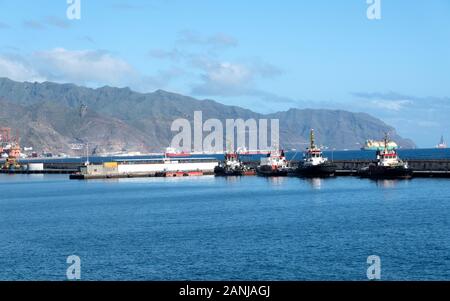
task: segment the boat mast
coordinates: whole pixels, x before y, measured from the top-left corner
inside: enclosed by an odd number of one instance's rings
[[[384,142],[384,146],[385,152],[386,153],[388,149],[388,134],[389,133],[385,132]]]
[[[315,149],[315,140],[314,129],[311,129],[310,136],[310,149]]]

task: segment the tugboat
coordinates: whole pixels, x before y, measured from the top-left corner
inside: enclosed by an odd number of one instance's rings
[[[377,160],[375,163],[371,163],[370,165],[359,170],[359,175],[364,178],[381,179],[408,179],[412,178],[413,170],[409,168],[408,163],[403,161],[399,158],[396,149],[388,149],[385,145],[385,148],[377,151]],[[387,146],[388,137],[386,133],[384,141]]]
[[[215,167],[214,172],[216,176],[236,176],[251,175],[255,175],[256,173],[255,171],[245,166],[239,159],[239,155],[234,152],[229,153],[225,153],[225,157],[223,162],[219,163],[218,167]]]
[[[336,170],[336,166],[328,161],[328,158],[323,157],[323,154],[321,149],[315,145],[315,140],[314,131],[315,130],[311,129],[310,138],[310,146],[304,155],[304,159],[303,161],[296,170],[297,174],[303,177],[309,177],[313,178],[320,177],[334,177]]]
[[[289,166],[288,161],[286,160],[284,151],[280,151],[276,150],[278,151],[273,151],[269,153],[266,157],[261,158],[260,165],[256,168],[257,174],[261,176],[272,177],[287,176],[290,169]]]

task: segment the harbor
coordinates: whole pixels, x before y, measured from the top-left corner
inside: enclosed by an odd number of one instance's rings
[[[85,157],[50,158],[24,157],[19,143],[20,139],[16,133],[15,137],[10,128],[0,128],[0,135],[1,145],[0,173],[7,174],[69,174],[70,180],[82,180],[151,177],[184,177],[212,175],[221,176],[251,176],[276,177],[295,176],[309,178],[315,178],[342,176],[353,176],[377,179],[408,179],[414,177],[435,177],[450,178],[450,155],[442,136],[440,142],[434,150],[439,152],[440,156],[430,154],[428,157],[412,156],[404,158],[397,144],[389,138],[387,133],[382,141],[367,140],[366,145],[358,152],[351,153],[344,151],[327,151],[316,144],[316,135],[314,129],[310,130],[308,147],[303,151],[295,151],[287,152],[278,148],[266,151],[228,150],[222,154],[213,153],[209,154],[196,154],[178,150],[174,148],[167,148],[163,154],[119,156],[89,156],[87,144]],[[421,149],[413,151],[420,153]]]
[[[129,172],[122,175],[110,171],[102,173],[101,170],[104,164],[100,163],[92,163],[90,169],[96,168],[100,171],[95,175],[77,176],[75,175],[87,166],[77,158],[67,158],[62,161],[57,159],[53,160],[48,159],[39,162],[45,162],[37,165],[42,168],[34,169],[27,169],[28,163],[23,164],[24,168],[10,170],[4,169],[0,169],[0,174],[64,174],[73,175],[72,178],[85,179],[113,178],[124,177],[152,177],[161,176],[164,169],[152,171]],[[408,163],[413,170],[414,177],[441,177],[445,178],[450,177],[450,159],[408,159]],[[356,176],[359,170],[374,162],[373,160],[365,159],[337,159],[332,161],[336,166],[336,176]],[[249,169],[256,169],[259,163],[255,158],[244,158],[243,164]],[[210,156],[208,160],[212,160],[212,166],[218,166],[221,155]],[[214,168],[210,168],[203,170],[203,175],[210,175],[214,174]],[[294,168],[299,165],[299,160],[290,160],[290,165]],[[241,174],[244,176],[247,174]]]

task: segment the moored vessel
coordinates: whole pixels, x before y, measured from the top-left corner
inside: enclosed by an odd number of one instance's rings
[[[215,176],[235,176],[252,175],[256,174],[255,170],[247,167],[243,163],[239,158],[238,154],[234,152],[227,152],[224,157],[224,161],[220,162],[218,166],[214,170]]]
[[[288,161],[286,159],[284,151],[275,150],[271,152],[265,157],[261,158],[260,164],[256,170],[258,175],[271,177],[274,176],[287,176],[290,169]]]
[[[79,172],[70,176],[71,179],[87,179],[110,178],[143,177],[150,177],[159,176],[170,177],[187,176],[212,175],[215,168],[218,164],[217,160],[210,158],[179,158],[177,159],[167,158],[161,159],[127,159],[117,160],[110,162],[105,162],[101,164],[92,164],[88,162],[81,168]]]
[[[166,149],[164,155],[166,157],[172,158],[185,157],[191,157],[192,155],[191,153],[183,151],[178,151],[178,150],[174,148],[169,147],[167,148]]]
[[[374,151],[383,150],[386,148],[389,150],[394,150],[398,148],[398,144],[393,141],[389,141],[383,140],[384,141],[367,140],[361,150],[369,150]]]
[[[305,177],[331,177],[335,175],[336,169],[336,165],[335,165],[327,160],[329,159],[324,157],[321,149],[315,145],[315,138],[314,131],[315,130],[311,129],[310,136],[310,145],[306,152],[305,151],[303,162],[301,162],[296,170],[296,174]]]
[[[446,149],[447,147],[447,145],[445,141],[444,142],[444,138],[442,134],[439,144],[436,147],[436,148],[441,149]]]
[[[398,156],[396,149],[389,149],[385,146],[384,150],[377,150],[377,159],[375,163],[371,163],[370,165],[359,170],[358,173],[361,177],[367,178],[380,179],[408,179],[412,178],[413,174],[413,170],[409,167],[407,162],[402,161]],[[385,139],[386,146],[387,144],[388,138],[386,134]]]

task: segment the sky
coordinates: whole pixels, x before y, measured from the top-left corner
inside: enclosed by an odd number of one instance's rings
[[[291,0],[278,1],[266,0],[127,0],[80,0],[80,19],[68,19],[67,14],[67,0],[0,0],[0,76],[19,81],[39,81],[68,82],[91,87],[109,86],[128,87],[140,92],[150,92],[160,89],[204,99],[212,99],[228,105],[236,105],[263,113],[299,108],[338,109],[368,113],[395,127],[400,135],[414,140],[419,147],[435,147],[442,134],[450,141],[450,22],[450,0],[417,1],[413,0],[319,0],[313,1]],[[366,12],[372,4],[365,1],[380,1],[380,19],[369,19]]]

